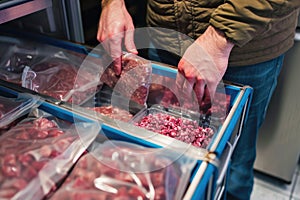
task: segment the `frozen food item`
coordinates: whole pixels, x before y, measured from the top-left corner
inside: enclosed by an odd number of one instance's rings
[[[200,106],[195,104],[193,101],[189,106],[189,102],[186,102],[185,105],[181,105],[179,100],[179,96],[176,96],[172,91],[172,90],[164,86],[165,85],[175,85],[175,79],[164,77],[163,80],[163,85],[155,83],[151,84],[149,92],[149,97],[147,101],[149,105],[159,104],[165,107],[182,107],[186,109],[191,109],[196,108],[199,106],[199,113],[204,114],[202,115],[210,116],[216,120],[224,121],[230,109],[231,96],[222,92],[216,92],[214,97],[213,102],[206,103],[202,103]]]
[[[147,148],[126,142],[116,141],[106,141],[105,143],[98,146],[80,159],[71,173],[63,184],[54,194],[50,200],[70,199],[74,200],[85,199],[105,200],[114,199],[144,199],[163,200],[180,199],[187,185],[190,175],[195,163],[193,160],[181,155],[177,158],[178,155],[173,152],[167,151],[163,151]]]
[[[102,105],[104,106],[88,108],[89,109],[96,111],[96,112],[109,117],[113,119],[115,119],[127,122],[132,119],[133,115],[130,112],[118,107],[110,105]]]
[[[122,56],[122,70],[121,75],[116,75],[113,68],[113,63],[105,69],[100,79],[105,84],[114,89],[114,91],[124,97],[142,105],[145,104],[148,96],[149,88],[151,81],[151,77],[152,69],[150,61],[133,54],[129,53],[124,53]]]
[[[76,63],[76,62],[70,60],[70,57],[65,56],[63,52],[60,52],[52,56],[46,57],[46,58],[30,67],[26,67],[23,72],[22,82],[22,86],[35,91],[42,94],[47,95],[66,102],[70,102],[76,104],[81,104],[93,96],[98,89],[99,85],[99,77],[96,69],[92,72],[90,67],[83,67],[79,68],[81,62]],[[60,55],[63,54],[64,56]]]
[[[31,115],[19,123],[14,127],[0,137],[0,199],[43,199],[67,173],[78,158],[85,150],[84,146],[81,141],[91,142],[93,138],[90,138],[93,133],[93,127],[85,123],[75,125],[63,120],[60,120],[51,115],[45,113],[39,110],[35,110],[36,116]],[[78,129],[83,129],[90,134],[84,138],[79,136]]]
[[[35,59],[38,53],[37,54],[37,50],[34,46],[27,44],[21,44],[21,42],[15,39],[15,40],[16,41],[12,40],[17,44],[5,43],[0,44],[1,45],[5,45],[5,52],[2,54],[0,62],[1,66],[0,67],[0,79],[20,85],[21,85],[22,81],[22,75],[23,69],[27,66],[31,66]]]
[[[198,147],[206,148],[215,132],[211,127],[203,127],[199,126],[197,121],[189,120],[183,118],[179,118],[163,113],[156,113],[145,116],[138,122],[135,124],[138,126],[154,132],[174,138],[184,142],[190,144],[190,143],[195,146]]]
[[[216,127],[209,123],[207,119],[201,120],[196,120],[191,117],[185,116],[180,113],[174,113],[166,111],[160,106],[155,105],[150,108],[143,110],[136,115],[134,117],[132,121],[135,125],[146,129],[181,141],[186,143],[191,144],[197,147],[206,148],[209,144],[211,140],[216,132]],[[198,117],[201,118],[200,114]]]
[[[15,101],[14,99],[8,98],[1,96],[0,97],[0,119],[3,119],[6,115],[11,113],[17,109],[22,105],[22,102]]]
[[[11,127],[17,119],[29,113],[31,109],[35,108],[39,105],[38,101],[39,99],[38,97],[27,94],[19,94],[18,97],[12,98],[13,97],[8,97],[0,96],[0,135]]]

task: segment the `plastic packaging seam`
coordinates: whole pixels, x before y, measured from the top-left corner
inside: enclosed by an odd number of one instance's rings
[[[87,131],[94,134],[87,134],[81,135],[84,137],[78,137],[69,145],[65,151],[55,158],[51,160],[39,171],[37,176],[33,179],[30,182],[24,189],[15,194],[15,196],[11,199],[22,199],[25,197],[32,198],[36,195],[41,198],[48,194],[58,181],[59,181],[66,175],[69,170],[80,157],[87,147],[87,145],[85,146],[82,144],[89,144],[95,139],[98,127],[95,123],[85,122],[76,123],[76,127],[72,126],[63,130],[74,131],[71,134],[67,132],[64,134],[75,135],[75,131],[80,132]],[[41,112],[40,114],[47,116],[49,114]],[[40,184],[40,188],[36,186]]]
[[[15,120],[16,119],[30,112],[30,110],[36,108],[41,104],[39,100],[41,99],[39,97],[28,94],[19,94],[16,100],[20,100],[24,99],[27,100],[23,102],[22,107],[16,110],[12,113],[10,113],[6,116],[1,119],[0,123],[0,127],[3,127],[9,124]]]

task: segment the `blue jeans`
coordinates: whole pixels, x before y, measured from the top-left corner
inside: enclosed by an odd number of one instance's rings
[[[239,140],[233,153],[230,168],[230,172],[227,189],[228,197],[227,199],[232,200],[236,199],[245,200],[249,200],[253,187],[254,180],[253,173],[253,167],[256,156],[256,143],[258,131],[264,120],[269,103],[277,84],[277,79],[283,63],[284,55],[282,55],[274,59],[261,63],[247,66],[233,67],[228,67],[223,79],[229,81],[251,86],[253,89],[253,95],[246,121]],[[180,58],[164,52],[158,52],[157,50],[151,49],[148,55],[150,59],[176,66]]]
[[[256,143],[258,131],[264,120],[269,103],[277,84],[277,79],[281,69],[284,57],[282,54],[281,56],[266,62],[248,66],[236,67],[229,67],[224,76],[224,80],[226,80],[251,86],[253,89],[253,95],[249,110],[248,116],[236,147],[233,153],[228,184],[228,191],[229,195],[228,199],[234,199],[249,200],[253,187],[253,167],[256,156]]]

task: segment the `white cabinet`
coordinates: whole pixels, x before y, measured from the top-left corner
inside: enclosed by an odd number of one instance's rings
[[[300,92],[299,88],[300,84],[300,41],[298,41],[299,35],[296,36],[294,47],[287,52],[281,74],[280,74],[277,87],[272,98],[265,121],[259,133],[257,147],[257,158],[255,164],[255,169],[283,180],[287,182],[291,182],[299,158],[300,148]]]

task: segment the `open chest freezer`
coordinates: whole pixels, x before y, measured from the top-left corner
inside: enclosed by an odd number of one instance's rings
[[[247,86],[243,86],[233,83],[225,83],[224,86],[226,95],[230,96],[228,111],[222,121],[216,128],[213,138],[205,148],[199,148],[191,145],[160,134],[155,134],[151,131],[136,126],[130,121],[125,122],[121,120],[117,120],[110,117],[92,112],[83,105],[75,105],[47,96],[34,92],[34,95],[40,96],[46,101],[41,106],[47,110],[54,106],[56,110],[51,112],[64,118],[68,118],[73,115],[83,117],[83,119],[91,119],[101,124],[101,136],[105,135],[105,140],[118,140],[132,143],[146,147],[168,149],[192,158],[196,160],[196,164],[192,171],[182,198],[187,199],[220,199],[226,187],[226,177],[228,165],[232,150],[238,140],[245,118],[247,115],[248,103],[251,97],[252,89]],[[86,54],[96,58],[101,58],[101,55],[91,51],[83,46],[63,41],[42,37],[33,37],[29,35],[29,37],[34,39],[43,44],[52,45],[63,49],[67,49],[82,54]],[[152,69],[152,74],[167,77],[173,80],[176,76],[176,70],[160,63],[151,63]],[[17,94],[18,93],[33,93],[29,90],[21,87],[14,83],[10,83],[6,81],[1,81],[2,91]],[[94,95],[89,97],[94,106],[101,104],[101,95],[101,91]],[[138,111],[134,110],[133,116],[143,109],[149,109],[150,105],[142,108],[138,107]]]

